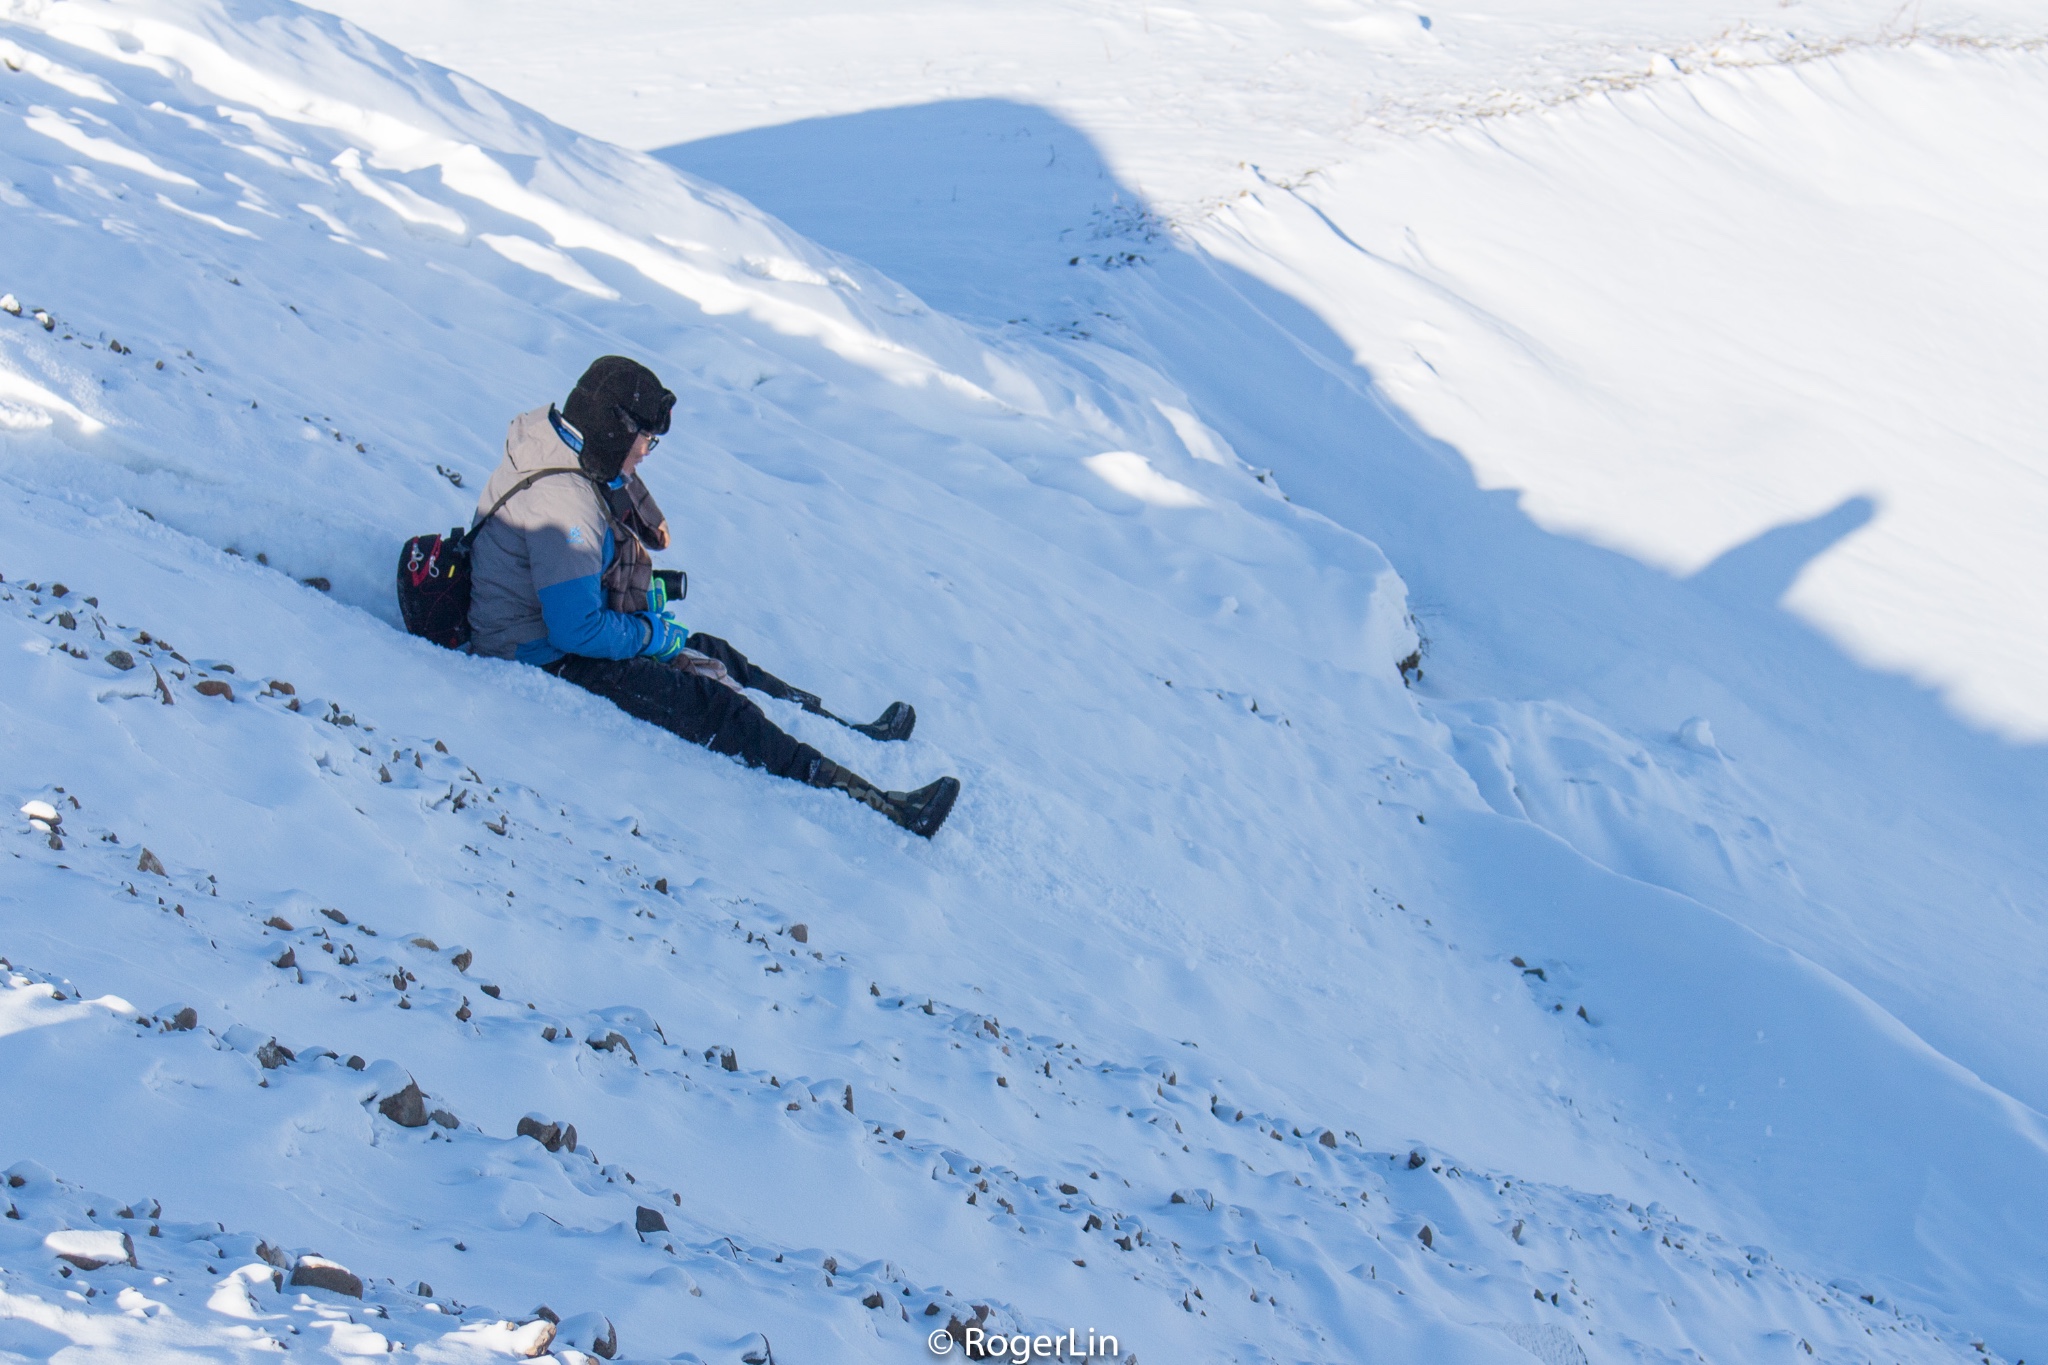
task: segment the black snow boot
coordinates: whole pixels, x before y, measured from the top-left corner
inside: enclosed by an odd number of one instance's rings
[[[916,712],[910,704],[900,701],[891,703],[875,721],[864,724],[854,724],[841,721],[849,728],[880,742],[904,741],[910,738],[916,723]]]
[[[951,776],[943,777],[913,792],[882,791],[857,774],[830,760],[820,758],[810,778],[810,786],[841,790],[851,797],[871,807],[902,828],[929,840],[947,819],[960,790],[960,782]]]

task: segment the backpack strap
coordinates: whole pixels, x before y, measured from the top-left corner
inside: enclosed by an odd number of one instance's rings
[[[473,522],[465,538],[473,538],[483,525],[497,515],[511,498],[544,477],[557,474],[577,474],[589,478],[588,473],[579,467],[550,467],[533,472],[518,481]]]

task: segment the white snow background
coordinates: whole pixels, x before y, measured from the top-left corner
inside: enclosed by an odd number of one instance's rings
[[[510,1358],[819,1362],[929,1359],[933,1328],[1112,1333],[1140,1361],[2014,1361],[2048,1354],[2048,1024],[2042,395],[2048,50],[2026,6],[1372,5],[777,6],[335,3],[386,37],[277,0],[8,0],[0,15],[0,287],[24,308],[0,321],[0,764],[11,809],[0,889],[0,1361],[238,1360],[274,1352]],[[918,737],[884,747],[765,699],[778,722],[888,786],[959,774],[966,795],[929,845],[846,800],[749,773],[530,669],[442,652],[397,630],[390,581],[402,537],[465,520],[506,425],[609,350],[645,358],[680,394],[674,430],[646,467],[693,583],[682,613],[848,713],[912,700]],[[574,1150],[515,1134],[526,1114],[577,1127]],[[346,1265],[362,1296],[320,1287],[311,1256]]]

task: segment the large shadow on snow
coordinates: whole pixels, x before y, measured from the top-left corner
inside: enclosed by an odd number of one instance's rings
[[[1929,906],[1964,934],[1996,933],[1977,898],[2029,900],[2048,875],[2034,848],[2048,812],[2048,749],[2010,744],[1961,723],[1931,691],[1862,665],[1778,604],[1803,567],[1875,516],[1867,498],[1756,536],[1688,580],[1535,524],[1511,491],[1483,490],[1458,450],[1419,431],[1313,310],[1237,269],[1175,245],[1082,133],[1043,108],[1001,100],[965,100],[816,119],[673,146],[655,154],[678,168],[733,188],[817,241],[872,263],[938,308],[979,322],[1064,335],[1098,334],[1151,360],[1189,393],[1201,415],[1296,499],[1379,543],[1409,584],[1413,609],[1432,644],[1425,687],[1456,696],[1564,699],[1653,747],[1701,713],[1784,824],[1775,833],[1795,862],[1822,861],[1836,873],[1808,876],[1807,891],[1846,914],[1876,896],[1903,913],[1885,870],[1910,855],[1872,826],[1864,851],[1815,845],[1853,820],[1800,829],[1817,782],[1852,804],[1862,792],[1886,793],[1871,817],[1920,824],[1910,845],[1939,848],[1959,874],[1955,906]],[[1939,1008],[1924,1008],[1842,963],[1826,963],[1892,1008],[1932,1043],[2035,1108],[2048,1110],[2048,1063],[2018,1048],[1997,1055],[1984,1042],[2010,1032],[1956,981]],[[1770,916],[1724,905],[1768,934]]]

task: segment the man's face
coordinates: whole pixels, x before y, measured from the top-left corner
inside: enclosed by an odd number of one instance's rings
[[[650,439],[646,433],[640,433],[635,436],[632,445],[621,466],[621,476],[631,477],[648,452]]]

